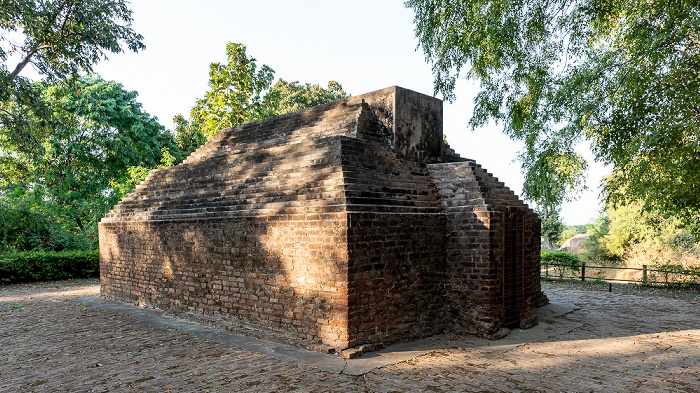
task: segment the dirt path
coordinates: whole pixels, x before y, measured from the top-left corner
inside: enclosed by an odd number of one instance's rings
[[[621,392],[625,391],[698,392],[700,387],[700,301],[696,298],[675,298],[652,295],[643,296],[547,286],[545,291],[553,302],[571,302],[581,308],[560,318],[575,324],[577,328],[547,341],[518,345],[505,351],[457,348],[435,351],[412,360],[384,367],[358,377],[324,372],[313,368],[195,338],[172,329],[152,326],[138,318],[85,306],[70,298],[97,294],[99,287],[95,279],[34,285],[0,287],[0,392],[44,391],[57,392],[122,391],[265,392],[516,392],[534,391],[555,392]]]

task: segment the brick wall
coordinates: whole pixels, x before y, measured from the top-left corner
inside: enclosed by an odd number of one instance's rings
[[[506,326],[506,311],[504,293],[510,286],[517,285],[522,292],[518,301],[518,326],[530,326],[534,321],[530,315],[535,300],[541,296],[539,281],[539,218],[506,187],[494,177],[472,161],[454,163],[429,165],[428,170],[445,211],[446,219],[446,317],[451,329],[486,336],[493,336]],[[522,227],[518,229],[520,258],[518,268],[521,282],[514,283],[504,279],[504,258],[505,248],[504,235],[506,216],[518,216]]]
[[[188,311],[248,325],[293,334],[313,342],[321,341],[334,347],[347,348],[348,330],[331,321],[347,321],[347,282],[346,213],[324,213],[306,215],[251,216],[234,219],[185,220],[169,222],[104,223],[100,227],[102,295],[108,298],[169,311],[176,314]]]
[[[442,108],[439,100],[395,87],[222,131],[178,166],[156,170],[104,218],[99,227],[102,295],[108,298],[167,310],[175,314],[191,313],[287,334],[341,349],[374,341],[391,342],[426,336],[447,328],[488,336],[497,333],[513,310],[504,271],[515,253],[519,257],[517,323],[530,324],[529,310],[539,300],[539,223],[534,214],[512,192],[476,164],[463,159],[442,142]],[[504,226],[515,212],[523,217],[517,253],[506,246]],[[446,159],[457,163],[431,164]]]
[[[341,153],[342,166],[345,179],[346,203],[348,212],[349,322],[352,344],[381,341],[386,342],[422,337],[440,332],[444,327],[442,316],[443,299],[442,295],[445,258],[444,217],[425,170],[425,164],[412,160],[400,160],[394,151],[385,145],[364,139],[343,138]]]

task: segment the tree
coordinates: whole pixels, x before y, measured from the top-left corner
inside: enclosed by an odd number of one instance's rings
[[[178,147],[183,159],[196,150],[200,146],[205,143],[207,139],[202,131],[200,126],[196,122],[190,123],[181,115],[176,115],[173,119],[175,126],[175,134]]]
[[[592,265],[605,266],[619,264],[620,258],[610,253],[604,240],[610,231],[611,220],[605,211],[601,211],[597,217],[586,224],[586,233],[591,236],[583,246],[581,257],[583,261]]]
[[[537,146],[530,146],[528,150],[522,154],[520,158],[525,175],[523,190],[523,196],[527,199],[534,202],[542,220],[542,230],[545,241],[545,248],[550,249],[557,236],[552,237],[545,235],[551,231],[546,226],[551,226],[551,222],[559,223],[559,217],[557,212],[562,203],[572,200],[575,192],[585,186],[582,182],[587,166],[584,160],[577,154],[571,150],[571,146],[551,146],[547,144],[542,144],[537,147],[545,147],[540,151],[532,151]]]
[[[337,81],[329,81],[327,89],[315,84],[301,84],[297,81],[290,82],[280,79],[273,85],[274,70],[265,64],[258,69],[256,58],[246,55],[246,45],[230,42],[226,48],[228,64],[216,63],[210,64],[209,79],[210,89],[203,98],[198,100],[190,113],[190,122],[180,115],[174,117],[178,143],[185,156],[193,151],[220,130],[246,123],[338,100],[348,96]]]
[[[25,194],[34,194],[36,200],[53,207],[51,215],[57,220],[63,220],[87,236],[95,236],[96,224],[107,211],[122,195],[116,195],[113,189],[114,182],[123,177],[131,166],[155,167],[161,160],[163,149],[177,151],[174,136],[166,132],[156,119],[142,111],[136,92],[124,90],[121,84],[94,76],[78,78],[69,82],[35,83],[34,87],[42,92],[41,98],[52,110],[53,125],[50,132],[43,132],[41,126],[43,119],[34,117],[32,121],[36,126],[31,136],[41,148],[40,152],[25,153],[22,149],[23,144],[0,134],[0,176],[0,184],[6,190],[23,189]],[[0,105],[17,105],[11,102]]]
[[[560,243],[565,225],[561,221],[557,211],[551,211],[546,215],[542,212],[538,212],[541,219],[543,248],[549,250],[554,250],[554,245]]]
[[[614,167],[614,175],[603,184],[608,201],[619,204],[641,201],[646,208],[685,216],[687,220],[698,222],[700,215],[700,195],[695,188],[700,180],[700,68],[700,3],[681,0],[662,1],[654,0],[551,0],[410,0],[405,3],[415,11],[416,34],[435,75],[435,91],[453,101],[455,82],[464,70],[466,77],[481,81],[481,90],[477,96],[471,126],[478,127],[491,120],[502,123],[507,134],[525,143],[525,153],[522,157],[527,177],[555,177],[557,165],[527,164],[539,160],[548,161],[566,154],[575,169],[584,160],[571,151],[571,146],[584,139],[590,141],[596,159]],[[575,177],[563,177],[565,187],[576,189],[584,172],[574,170]],[[525,182],[526,194],[540,194],[531,189],[537,182]]]
[[[228,43],[226,49],[228,63],[224,65],[217,62],[210,64],[209,83],[210,89],[203,98],[198,100],[191,113],[193,123],[199,123],[204,135],[209,138],[222,129],[271,116],[272,114],[268,105],[263,105],[264,93],[269,89],[274,77],[274,71],[265,64],[258,70],[255,58],[246,55],[246,46],[238,43]]]
[[[347,93],[344,92],[340,83],[333,81],[328,82],[327,89],[320,86],[321,85],[307,83],[302,85],[298,81],[288,82],[280,78],[272,87],[266,97],[266,103],[272,110],[275,115],[279,115],[297,111],[302,109],[336,101],[348,97]]]
[[[48,82],[65,81],[81,72],[90,73],[93,65],[111,53],[121,52],[123,44],[133,51],[144,49],[142,36],[134,32],[130,26],[132,19],[126,0],[13,0],[2,2],[0,10],[0,102],[5,103],[0,113],[0,132],[7,139],[13,139],[15,144],[22,147],[25,153],[37,148],[36,140],[31,135],[32,127],[36,126],[36,118],[42,119],[42,127],[50,131],[52,110],[41,98],[41,90],[27,78],[20,75],[30,63]],[[17,62],[14,66],[8,66],[8,62]]]

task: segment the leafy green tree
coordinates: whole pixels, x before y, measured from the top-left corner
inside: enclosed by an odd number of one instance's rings
[[[39,126],[46,132],[51,132],[53,110],[42,98],[42,89],[20,74],[30,63],[48,82],[65,81],[81,72],[90,73],[93,65],[111,53],[122,52],[122,45],[133,51],[144,49],[142,36],[134,32],[130,26],[132,19],[127,0],[13,0],[1,2],[0,11],[0,102],[4,104],[0,111],[0,133],[6,139],[12,139],[15,146],[26,154],[41,148],[35,135]]]
[[[453,101],[456,80],[462,74],[481,83],[470,125],[477,128],[490,120],[502,123],[506,134],[525,143],[524,165],[527,177],[545,176],[557,179],[557,165],[538,165],[537,160],[549,161],[564,154],[570,158],[572,168],[580,167],[582,159],[571,153],[571,146],[584,139],[590,141],[597,160],[613,166],[614,174],[604,185],[609,202],[624,204],[639,201],[648,209],[681,215],[689,221],[700,221],[700,196],[696,186],[700,181],[700,94],[700,3],[680,0],[665,1],[535,0],[407,0],[406,5],[415,11],[416,34],[435,75],[435,91]],[[578,188],[582,183],[576,177],[562,176],[566,188]],[[532,188],[535,182],[525,184],[526,193],[538,195]],[[577,177],[584,173],[575,170]]]
[[[97,223],[106,212],[120,197],[112,190],[114,181],[123,177],[131,166],[155,167],[161,160],[164,148],[177,151],[174,136],[166,132],[157,120],[141,110],[141,105],[136,99],[138,93],[124,90],[121,84],[111,81],[106,81],[96,76],[78,78],[68,83],[59,82],[51,84],[39,83],[42,91],[41,100],[52,108],[54,123],[50,132],[36,132],[31,134],[41,148],[39,152],[28,154],[12,139],[0,134],[0,163],[10,162],[16,165],[0,167],[3,176],[0,180],[7,191],[20,187],[47,206],[52,206],[51,215],[57,220],[63,220],[65,225],[70,225],[87,237],[94,237]],[[34,123],[41,124],[44,120],[34,117]]]
[[[180,149],[185,156],[193,151],[220,130],[269,117],[275,116],[338,100],[348,96],[337,81],[329,81],[327,89],[315,84],[301,84],[297,81],[290,82],[280,79],[273,85],[274,70],[265,64],[258,69],[257,59],[247,55],[245,45],[231,42],[226,47],[228,63],[211,63],[209,74],[209,90],[202,99],[197,100],[196,105],[191,109],[189,122],[181,115],[175,116],[176,136]]]
[[[680,230],[682,226],[681,222],[675,217],[667,217],[657,212],[650,212],[643,209],[640,203],[632,203],[628,205],[616,207],[609,206],[606,210],[610,221],[608,233],[604,236],[602,240],[610,254],[618,258],[622,258],[628,247],[634,244],[653,240],[659,238],[669,238]]]
[[[561,221],[557,211],[549,213],[546,217],[543,212],[538,212],[541,219],[542,233],[543,249],[552,250],[556,244],[560,242],[563,230],[564,230],[564,225]]]
[[[583,250],[580,254],[581,259],[585,262],[591,265],[614,265],[620,263],[620,258],[610,253],[605,243],[604,239],[610,231],[610,219],[604,210],[594,219],[586,225],[586,233],[590,235],[589,239],[583,246]]]
[[[328,82],[327,89],[320,86],[321,85],[307,83],[302,85],[298,81],[288,82],[280,78],[272,87],[265,98],[265,102],[275,115],[285,114],[306,108],[324,104],[342,99],[348,96],[343,90],[341,85],[335,81]]]
[[[175,126],[175,134],[178,147],[183,159],[193,152],[207,140],[201,129],[201,128],[197,122],[190,123],[181,115],[176,115],[173,119]]]
[[[579,225],[573,226],[565,225],[563,230],[561,234],[560,240],[562,243],[578,234],[586,234],[586,226],[584,225]]]
[[[245,45],[236,43],[228,43],[226,49],[228,62],[224,64],[216,62],[210,65],[209,78],[209,85],[210,89],[203,98],[198,100],[196,105],[191,112],[193,123],[199,123],[204,135],[208,138],[216,134],[219,130],[271,116],[270,108],[264,104],[264,95],[269,88],[274,78],[274,71],[265,64],[258,70],[256,59],[247,55]]]
[[[534,150],[535,146],[530,146],[527,151],[523,152],[520,157],[525,175],[523,190],[523,196],[527,199],[534,202],[546,218],[560,207],[562,203],[573,200],[576,191],[585,188],[584,177],[587,167],[586,162],[568,147],[550,146],[541,146],[544,150]]]
[[[65,220],[56,219],[56,207],[45,202],[42,195],[20,187],[0,192],[0,252],[16,251],[44,250],[60,251],[70,249],[86,250],[94,247],[93,243],[82,234],[75,230],[75,225],[66,225]]]
[[[171,154],[169,148],[163,148],[160,164],[155,167],[133,166],[128,167],[126,173],[119,179],[114,179],[110,181],[113,192],[113,199],[115,203],[121,199],[129,193],[151,173],[153,169],[170,167],[176,163],[176,157]]]
[[[559,242],[563,228],[557,212],[562,203],[572,200],[576,190],[584,188],[583,180],[587,165],[582,158],[568,147],[563,148],[551,147],[546,147],[544,151],[532,151],[536,147],[531,145],[528,150],[522,154],[520,158],[525,175],[523,190],[523,197],[535,203],[541,222],[544,248],[550,250]]]

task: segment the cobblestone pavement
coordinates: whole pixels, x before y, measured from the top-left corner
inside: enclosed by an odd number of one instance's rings
[[[206,392],[497,392],[621,392],[626,391],[699,392],[700,385],[700,300],[584,291],[573,289],[549,288],[545,291],[553,302],[571,302],[582,308],[559,318],[576,323],[577,328],[547,341],[521,344],[504,351],[468,348],[456,348],[434,351],[409,361],[380,368],[361,376],[336,374],[195,338],[170,328],[153,326],[137,318],[89,307],[71,298],[98,294],[97,281],[85,281],[77,285],[53,284],[29,292],[0,286],[0,392],[125,392],[138,390],[142,392],[181,391]]]

